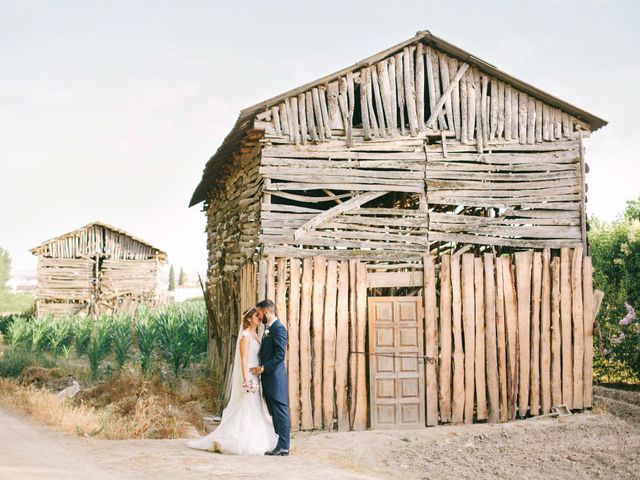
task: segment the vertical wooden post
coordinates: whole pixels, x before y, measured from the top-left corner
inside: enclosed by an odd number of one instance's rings
[[[573,252],[572,265],[572,301],[573,335],[574,344],[573,355],[573,409],[584,409],[584,384],[583,380],[584,368],[584,328],[583,305],[583,294],[582,290],[583,278],[582,272],[583,254],[583,247],[576,247]]]
[[[532,416],[539,415],[540,407],[540,321],[541,299],[542,275],[542,252],[533,252],[532,293],[531,330],[530,367],[530,412]]]
[[[465,365],[465,390],[464,423],[473,423],[474,399],[475,347],[475,317],[474,278],[473,268],[474,266],[474,254],[462,254],[462,306],[464,337]]]
[[[495,294],[496,302],[496,326],[497,348],[498,373],[499,379],[500,405],[500,421],[506,421],[508,412],[507,385],[507,360],[505,318],[505,306],[503,268],[502,257],[495,258],[496,274],[496,290]]]
[[[365,352],[365,341],[367,318],[367,271],[366,264],[358,262],[356,273],[356,287],[357,341],[356,343],[358,352]],[[353,426],[353,430],[362,430],[366,429],[367,423],[367,401],[366,378],[366,365],[367,359],[364,354],[357,354],[357,360],[356,383],[356,405]]]
[[[279,319],[284,325],[288,325],[286,308],[287,302],[286,303],[287,280],[287,258],[279,258],[277,262],[277,281],[275,298],[276,314]]]
[[[325,295],[324,316],[323,367],[323,397],[322,401],[323,413],[323,422],[325,430],[332,430],[333,426],[335,391],[335,366],[336,344],[336,306],[337,284],[337,260],[329,260],[327,263],[327,274]]]
[[[348,431],[350,426],[349,417],[349,407],[347,399],[347,375],[349,355],[349,261],[341,261],[338,279],[337,322],[336,357],[335,363],[336,367],[336,402],[338,425],[338,431]]]
[[[484,258],[485,296],[485,331],[486,353],[486,373],[487,387],[489,402],[489,409],[488,416],[489,422],[497,422],[499,419],[499,386],[498,367],[496,333],[496,290],[494,269],[495,257],[492,253],[485,253]]]
[[[583,291],[584,337],[584,368],[583,372],[584,392],[583,396],[584,400],[584,408],[592,408],[592,372],[593,350],[594,301],[593,294],[592,267],[592,260],[590,256],[585,256],[583,262]]]
[[[463,421],[465,395],[465,386],[464,381],[465,377],[464,358],[464,353],[462,335],[462,312],[461,285],[460,256],[454,254],[451,258],[452,307],[452,327],[454,343],[453,364],[453,383],[452,406],[452,413],[451,422],[457,424]]]
[[[518,330],[517,299],[513,277],[511,262],[510,257],[502,257],[503,286],[504,290],[505,312],[507,343],[507,365],[508,369],[507,376],[507,416],[510,420],[515,419],[516,413],[516,395],[518,383],[518,368],[517,370],[519,349],[518,340]]]
[[[313,367],[312,371],[313,379],[313,423],[315,429],[322,429],[322,381],[323,339],[324,303],[326,276],[326,258],[317,255],[314,259],[313,289],[312,298],[312,315]]]
[[[532,252],[518,252],[515,254],[516,268],[517,298],[518,310],[518,333],[520,354],[519,357],[519,382],[518,403],[519,415],[523,418],[526,414],[529,401],[530,359],[530,317],[531,295]]]
[[[426,390],[426,422],[427,426],[433,426],[438,424],[438,392],[436,363],[438,355],[437,338],[437,317],[435,265],[433,257],[428,254],[423,257],[423,281],[425,321],[425,354],[427,358],[425,362]]]
[[[257,297],[257,301],[263,301],[266,297],[267,275],[267,262],[264,258],[258,261],[258,276]]]
[[[551,295],[550,274],[550,249],[543,250],[542,259],[541,316],[541,346],[540,353],[541,359],[540,363],[541,397],[542,414],[550,413],[551,405],[551,322],[550,299]]]
[[[299,363],[300,359],[299,328],[300,290],[300,260],[296,258],[290,258],[290,284],[288,310],[288,324],[289,322],[288,335],[289,344],[288,361],[289,397],[291,431],[298,431],[299,427],[300,395],[300,374]]]
[[[551,263],[552,286],[551,299],[551,322],[552,328],[551,351],[551,406],[557,406],[563,404],[562,389],[562,358],[563,354],[562,349],[561,318],[560,311],[561,307],[560,268],[560,258],[554,257]]]
[[[353,259],[349,261],[349,352],[349,386],[348,390],[349,394],[349,416],[351,429],[353,429],[353,424],[355,417],[357,382],[357,362],[358,354],[353,353],[357,351],[357,297],[356,278],[358,261]]]
[[[301,415],[301,423],[300,428],[303,430],[309,430],[313,429],[313,417],[311,399],[311,384],[312,380],[311,369],[311,349],[310,332],[311,310],[313,271],[313,259],[311,257],[303,259],[302,288],[300,318],[300,393]]]
[[[569,408],[573,408],[573,366],[572,343],[572,336],[571,275],[570,253],[569,248],[561,248],[560,282],[561,306],[560,314],[562,335],[562,400]]]
[[[439,395],[440,417],[442,422],[446,423],[451,421],[451,366],[452,358],[451,354],[452,338],[451,311],[451,259],[450,255],[442,255],[440,266],[440,317],[439,340],[440,353],[439,374],[439,382],[438,389]]]
[[[579,137],[579,148],[580,170],[580,175],[581,187],[580,192],[581,196],[580,203],[580,222],[583,251],[585,255],[588,254],[588,242],[586,226],[587,221],[586,212],[586,170],[582,132],[580,130]]]
[[[485,351],[485,320],[484,283],[484,271],[482,258],[474,258],[475,321],[475,379],[476,401],[476,414],[477,420],[487,420],[486,380],[485,369],[486,358]]]
[[[275,261],[273,255],[268,255],[267,259],[266,270],[266,298],[272,301],[276,300],[275,299]]]

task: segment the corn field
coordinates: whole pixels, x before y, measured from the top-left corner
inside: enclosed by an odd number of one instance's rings
[[[116,369],[120,370],[128,363],[139,367],[143,374],[148,374],[164,362],[177,378],[188,365],[202,361],[207,353],[207,313],[203,302],[188,302],[181,304],[173,304],[154,311],[142,309],[132,316],[121,314],[113,316],[102,316],[95,319],[87,317],[44,318],[18,317],[6,328],[6,338],[12,348],[24,352],[29,352],[40,358],[69,360],[73,352],[77,358],[86,359],[93,378],[97,377],[105,361],[109,358],[113,359]]]

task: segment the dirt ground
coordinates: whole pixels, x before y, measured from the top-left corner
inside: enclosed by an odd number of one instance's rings
[[[0,478],[8,480],[51,479],[148,479],[161,480],[217,478],[242,479],[258,477],[262,479],[370,479],[377,478],[440,479],[451,478],[470,479],[509,478],[528,479],[605,478],[627,479],[640,477],[640,393],[598,388],[594,392],[596,406],[593,411],[557,419],[534,419],[494,425],[444,426],[409,431],[330,433],[299,433],[294,436],[292,456],[276,458],[262,457],[236,457],[191,450],[185,447],[185,440],[139,440],[109,441],[63,434],[37,424],[22,415],[0,407]]]

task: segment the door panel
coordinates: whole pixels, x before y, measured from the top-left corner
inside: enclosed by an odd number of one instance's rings
[[[371,429],[425,427],[424,407],[423,320],[422,297],[375,297],[369,299],[370,378],[371,404]]]

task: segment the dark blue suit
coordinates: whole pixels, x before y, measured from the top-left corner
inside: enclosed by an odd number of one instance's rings
[[[290,442],[290,426],[288,392],[288,377],[284,362],[288,336],[286,329],[279,320],[275,319],[273,323],[265,331],[259,351],[260,362],[264,369],[261,377],[264,395],[269,412],[273,418],[274,428],[279,437],[277,447],[288,450]]]

